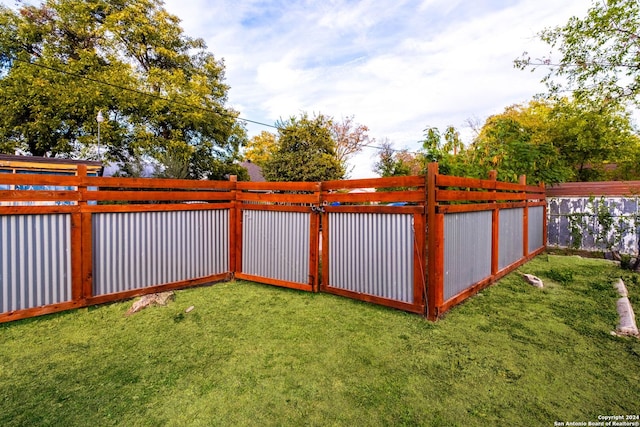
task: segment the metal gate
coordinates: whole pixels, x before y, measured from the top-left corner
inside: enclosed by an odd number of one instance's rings
[[[417,177],[415,181],[402,180],[402,184],[410,188],[389,188],[399,184],[392,178],[374,180],[348,181],[323,183],[323,199],[328,202],[322,217],[322,291],[422,314],[425,309],[425,236],[424,178]],[[353,188],[377,186],[381,191],[354,193]],[[346,185],[352,188],[352,193],[342,193],[336,190]]]
[[[319,223],[318,209],[320,184],[316,183],[276,183],[238,182],[236,231],[238,229],[236,259],[236,278],[285,287],[317,292],[318,277]]]

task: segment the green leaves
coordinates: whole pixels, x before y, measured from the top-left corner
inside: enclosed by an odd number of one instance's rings
[[[547,74],[543,79],[552,94],[559,94],[567,88],[572,89],[575,98],[581,102],[594,101],[606,104],[631,102],[640,107],[640,25],[640,3],[636,0],[595,0],[584,18],[573,17],[563,26],[545,29],[538,34],[539,38],[558,50],[559,58],[547,57],[532,60],[526,51],[514,64],[521,69],[542,67],[547,69]]]
[[[622,107],[613,105],[599,106],[562,98],[554,100],[535,100],[525,105],[516,105],[506,108],[503,113],[489,117],[471,145],[466,148],[460,143],[454,128],[448,127],[443,138],[437,128],[426,128],[422,152],[419,156],[424,164],[433,161],[440,162],[440,172],[445,174],[486,178],[490,170],[497,170],[499,180],[517,182],[520,175],[526,175],[528,184],[542,183],[551,184],[570,180],[585,181],[616,179],[635,179],[639,178],[640,140],[632,125],[629,113]]]
[[[276,124],[279,129],[279,137],[274,151],[264,164],[263,174],[268,181],[298,181],[309,182],[341,179],[345,172],[336,154],[336,145],[331,133],[331,121],[322,115],[311,118],[305,112],[300,118],[292,117]]]
[[[238,113],[224,106],[229,88],[224,82],[224,64],[208,52],[204,41],[186,36],[180,27],[178,18],[166,12],[159,0],[124,2],[120,0],[98,0],[83,2],[67,0],[49,0],[38,6],[24,6],[16,11],[0,6],[0,59],[6,72],[0,75],[0,92],[5,96],[0,108],[0,150],[12,154],[17,148],[37,156],[48,155],[77,158],[95,152],[97,133],[96,112],[102,110],[106,120],[101,126],[101,143],[108,159],[123,164],[139,162],[140,157],[151,158],[173,168],[177,159],[189,159],[189,178],[201,178],[212,172],[195,166],[195,153],[199,153],[200,164],[231,163],[246,140],[246,130],[236,123]]]

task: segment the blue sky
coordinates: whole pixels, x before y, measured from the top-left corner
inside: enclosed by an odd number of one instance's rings
[[[482,121],[512,104],[525,102],[545,89],[539,82],[543,74],[513,69],[513,60],[526,51],[541,57],[549,52],[549,47],[536,40],[535,33],[548,26],[563,25],[571,15],[584,16],[591,2],[587,0],[421,0],[390,1],[370,0],[278,1],[256,0],[166,0],[167,10],[181,18],[187,34],[205,39],[210,50],[225,60],[227,82],[231,87],[228,102],[246,118],[272,124],[277,120],[304,112],[321,113],[338,118],[354,115],[355,121],[370,127],[370,136],[379,141],[387,138],[398,148],[418,149],[425,127],[454,125],[459,128],[466,142],[470,142],[473,133],[465,124],[468,119]],[[376,176],[371,169],[376,155],[375,150],[367,149],[353,160],[352,178]],[[271,129],[249,124],[250,136]]]
[[[227,82],[230,86],[229,102],[244,118],[269,124],[302,112],[321,113],[340,119],[349,115],[370,128],[369,136],[379,142],[387,138],[397,148],[417,150],[426,126],[457,126],[467,144],[472,138],[472,131],[466,124],[467,120],[479,122],[513,104],[526,102],[545,88],[540,82],[543,72],[532,73],[513,68],[513,60],[527,50],[535,58],[548,54],[550,48],[536,39],[535,34],[546,27],[565,24],[571,15],[584,16],[592,2],[587,0],[375,0],[164,0],[167,10],[180,18],[186,35],[204,38],[210,51],[225,61]],[[375,176],[372,166],[376,159],[376,150],[366,149],[352,160],[354,178]],[[276,130],[248,123],[249,135]],[[14,0],[0,0],[13,7]]]

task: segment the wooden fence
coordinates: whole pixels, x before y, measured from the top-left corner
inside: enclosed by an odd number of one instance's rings
[[[14,205],[0,207],[0,322],[24,318],[166,290],[237,278],[315,292],[323,291],[426,315],[433,321],[455,305],[544,250],[546,232],[544,188],[496,182],[494,174],[488,181],[439,175],[434,163],[427,176],[403,177],[309,183],[258,183],[153,179],[88,177],[84,166],[78,167],[78,176],[59,176],[0,174],[0,185],[22,185],[31,190],[0,190],[0,200]],[[73,204],[37,205],[44,201],[69,201]]]

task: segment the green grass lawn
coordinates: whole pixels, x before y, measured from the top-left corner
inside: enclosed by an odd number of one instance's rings
[[[433,323],[414,315],[324,294],[313,294],[243,282],[234,282],[176,292],[176,300],[165,307],[152,307],[125,318],[130,301],[57,314],[0,325],[0,426],[62,425],[66,426],[301,425],[435,425],[439,426],[510,425],[553,425],[554,421],[596,421],[599,415],[623,415],[640,413],[640,339],[611,336],[617,322],[613,279],[623,275],[637,313],[640,309],[638,277],[604,261],[542,255],[519,270],[540,276],[548,287],[541,290],[527,284],[514,273]]]

